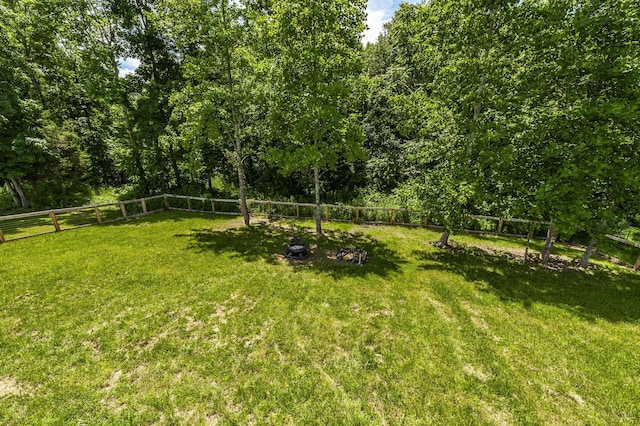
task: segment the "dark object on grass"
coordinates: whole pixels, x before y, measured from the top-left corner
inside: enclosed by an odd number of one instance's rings
[[[298,239],[294,238],[291,242],[286,245],[285,252],[285,256],[290,259],[305,259],[310,255],[310,251],[309,247]]]
[[[359,265],[362,266],[366,261],[368,257],[368,252],[361,249],[354,248],[356,249],[339,249],[336,256],[336,260]]]

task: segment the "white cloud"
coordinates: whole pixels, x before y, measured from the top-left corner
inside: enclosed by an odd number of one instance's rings
[[[411,3],[415,4],[420,2],[420,0],[368,0],[367,11],[367,23],[368,29],[364,31],[364,36],[362,40],[363,45],[376,42],[378,37],[384,29],[384,24],[391,20],[400,3]]]
[[[140,60],[133,58],[118,58],[119,70],[119,76],[121,78],[134,73],[140,64]]]
[[[364,31],[364,36],[361,42],[365,45],[368,43],[375,43],[379,35],[382,31],[384,27],[384,23],[388,21],[387,15],[387,11],[383,10],[368,10],[367,25],[368,29]]]

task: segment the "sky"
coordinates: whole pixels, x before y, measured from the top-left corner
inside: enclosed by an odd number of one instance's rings
[[[411,3],[416,4],[420,2],[420,0],[368,0],[367,12],[368,16],[367,21],[368,30],[366,30],[362,43],[365,45],[370,42],[372,43],[376,41],[378,36],[383,31],[383,25],[392,18],[400,3]]]
[[[368,0],[367,11],[367,26],[369,27],[365,32],[362,42],[365,45],[376,41],[379,34],[382,32],[384,24],[392,18],[394,13],[401,3],[419,3],[420,0]],[[140,61],[134,58],[119,58],[120,68],[119,76],[122,77],[134,73],[137,68],[140,64]]]
[[[119,58],[119,77],[124,77],[127,75],[134,73],[137,68],[140,64],[140,60],[133,58]]]

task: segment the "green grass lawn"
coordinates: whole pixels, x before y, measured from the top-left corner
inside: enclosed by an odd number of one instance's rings
[[[439,235],[429,230],[328,224],[326,237],[313,237],[310,223],[276,222],[244,229],[237,218],[170,212],[131,221],[47,235],[0,245],[0,424],[445,424],[640,424],[640,274],[602,262],[587,271],[548,269],[485,253],[481,247],[521,249],[525,242],[495,237],[453,236],[457,249],[442,249],[430,245]],[[283,246],[293,234],[302,236],[315,250],[308,261],[290,262],[282,256]],[[330,258],[337,248],[356,245],[369,251],[370,259],[363,267],[341,264]],[[562,248],[569,257],[581,254]]]

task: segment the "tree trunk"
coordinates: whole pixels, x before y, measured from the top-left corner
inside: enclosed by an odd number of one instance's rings
[[[140,151],[136,148],[134,148],[132,153],[133,155],[135,165],[138,170],[139,182],[141,187],[144,194],[149,194],[149,187],[144,169],[144,167],[142,163],[142,159]]]
[[[133,128],[129,118],[129,112],[127,102],[125,99],[122,99],[122,105],[123,116],[125,120],[125,124],[130,145],[135,165],[137,169],[138,175],[142,189],[145,194],[149,194],[149,190],[145,171],[142,163],[141,154],[139,148],[135,142],[133,135]]]
[[[550,224],[546,239],[544,248],[542,254],[542,262],[544,265],[548,264],[549,259],[552,251],[556,236],[556,231],[553,225],[554,224]]]
[[[20,199],[17,192],[15,190],[11,184],[10,181],[5,181],[5,186],[11,195],[16,206],[20,206]]]
[[[524,263],[528,263],[528,258],[531,234],[531,231],[527,236],[527,241],[524,256]]]
[[[581,260],[579,265],[581,268],[585,268],[588,266],[589,260],[594,251],[596,240],[595,238],[591,238],[591,239],[587,248]]]
[[[594,251],[596,241],[595,237],[592,237],[586,250],[580,262],[579,266],[582,268],[586,268],[591,257]],[[601,220],[596,229],[596,235],[598,235],[606,224],[606,220]]]
[[[38,188],[38,182],[36,178],[31,178],[33,179],[29,179],[29,183],[31,190],[31,198],[36,200],[40,199],[40,192]]]
[[[157,61],[154,54],[154,49],[151,43],[151,37],[155,36],[153,35],[153,29],[148,28],[150,27],[147,18],[145,14],[142,10],[139,10],[140,14],[139,13],[140,21],[142,24],[143,30],[144,44],[146,48],[146,52],[145,52],[150,60],[152,67],[152,73],[153,79],[157,82],[159,82],[158,69],[157,65]]]
[[[449,241],[450,231],[447,229],[445,229],[439,240],[439,243],[444,246],[448,246],[449,244],[448,239]]]
[[[242,148],[240,134],[240,125],[237,119],[234,124],[235,151],[237,166],[238,180],[240,195],[241,212],[242,212],[245,226],[250,226],[250,218],[246,198],[246,193],[245,176],[242,158]]]
[[[17,194],[20,200],[20,204],[22,208],[28,208],[30,207],[30,203],[28,199],[25,194],[21,184],[18,178],[11,178],[10,180],[10,184],[13,188]]]
[[[225,50],[224,59],[226,67],[226,75],[230,98],[229,103],[234,127],[235,157],[240,195],[241,210],[246,227],[250,225],[250,219],[246,199],[246,193],[245,176],[242,158],[242,145],[240,131],[241,124],[240,113],[236,101],[234,83],[232,72],[231,59],[231,53],[228,46]],[[227,28],[226,1],[221,2],[222,19],[225,28]]]
[[[173,170],[175,176],[176,182],[176,187],[181,189],[182,185],[182,181],[181,172],[180,172],[172,142],[170,142],[169,145],[169,153],[171,162],[171,166]]]
[[[316,165],[313,169],[314,177],[314,186],[315,198],[316,210],[315,215],[316,227],[316,231],[318,235],[322,235],[321,215],[320,196],[320,178],[319,169]]]
[[[246,197],[246,191],[244,171],[241,161],[237,167],[238,178],[240,195],[240,203],[241,211],[245,225],[250,226],[250,219]]]

